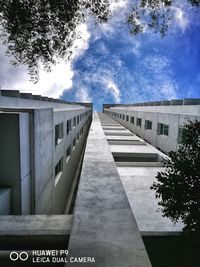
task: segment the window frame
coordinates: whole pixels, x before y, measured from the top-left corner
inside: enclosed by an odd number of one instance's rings
[[[64,136],[64,127],[63,129],[64,123],[62,122],[57,124],[56,124],[54,128],[55,134],[55,146],[56,146],[63,140]]]

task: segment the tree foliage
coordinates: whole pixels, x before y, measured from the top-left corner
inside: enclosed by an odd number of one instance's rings
[[[136,35],[140,33],[143,33],[146,29],[150,29],[157,33],[157,32],[161,34],[162,37],[165,36],[173,20],[174,13],[176,2],[175,0],[137,0],[139,1],[135,1],[132,11],[128,17],[127,21],[130,27],[130,33],[134,35]],[[196,7],[200,6],[200,0],[188,0],[192,6],[196,6]]]
[[[16,65],[23,64],[27,66],[32,81],[38,81],[38,70],[39,64],[43,65],[45,70],[50,71],[52,64],[56,64],[61,59],[69,59],[72,53],[72,47],[75,40],[78,37],[76,31],[77,26],[83,22],[85,22],[87,14],[91,14],[100,22],[106,22],[109,17],[109,0],[0,0],[0,36],[5,44],[7,45],[7,54],[14,57],[12,64]]]
[[[164,216],[171,218],[172,221],[177,222],[180,220],[185,224],[184,230],[190,233],[194,232],[200,234],[200,121],[189,121],[184,127],[182,142],[177,152],[170,152],[170,159],[164,159],[164,166],[166,167],[165,171],[162,171],[157,174],[157,182],[154,182],[151,188],[155,190],[156,194],[156,198],[160,198],[159,205]]]
[[[2,41],[7,47],[7,55],[11,55],[14,59],[10,62],[14,65],[22,64],[28,67],[29,74],[32,81],[37,82],[39,71],[39,66],[42,65],[46,71],[51,71],[51,66],[64,59],[69,60],[73,52],[72,48],[75,40],[78,38],[77,30],[77,26],[86,21],[87,14],[94,16],[98,22],[107,22],[110,16],[109,0],[0,0],[0,37]],[[168,32],[173,14],[172,10],[176,0],[133,0],[133,9],[127,20],[130,27],[130,32],[135,35],[145,31],[147,27],[159,33],[163,36]],[[200,6],[200,0],[187,0],[194,6]]]

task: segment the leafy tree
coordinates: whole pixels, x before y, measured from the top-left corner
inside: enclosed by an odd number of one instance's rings
[[[42,64],[45,70],[50,71],[52,64],[56,64],[61,59],[69,59],[72,53],[72,47],[75,39],[78,38],[76,31],[77,26],[83,22],[85,22],[87,14],[91,14],[96,18],[98,22],[106,22],[109,17],[109,0],[0,0],[0,36],[5,44],[7,45],[7,54],[11,55],[15,58],[11,63],[14,65],[25,64],[28,68],[31,79],[36,82],[38,79],[38,70],[39,64]]]
[[[165,171],[162,171],[157,174],[157,182],[154,182],[151,188],[156,191],[156,198],[161,198],[159,205],[164,216],[169,217],[174,222],[182,221],[185,225],[184,230],[186,233],[190,233],[200,234],[200,121],[193,121],[195,122],[189,121],[184,126],[182,142],[177,152],[170,152],[170,159],[164,159],[164,166],[166,167]]]
[[[64,59],[68,61],[73,52],[72,48],[75,40],[79,37],[76,30],[78,25],[85,21],[88,14],[94,16],[98,22],[107,22],[110,16],[109,4],[110,0],[0,0],[0,37],[2,41],[7,47],[6,53],[14,58],[11,62],[14,65],[22,64],[27,66],[31,80],[37,83],[40,64],[47,71],[51,71],[51,66]],[[130,27],[130,32],[134,35],[144,32],[146,28],[150,28],[156,32],[160,32],[162,36],[166,35],[172,19],[175,0],[133,0],[133,9],[127,20]],[[200,0],[187,0],[194,6],[200,6]]]
[[[176,4],[176,0],[137,0],[139,1],[135,1],[132,11],[128,17],[127,21],[130,27],[130,33],[134,35],[136,35],[140,33],[143,33],[146,29],[150,29],[161,34],[162,37],[165,36],[173,20],[174,12],[174,8]],[[200,7],[200,0],[188,0],[192,6]]]

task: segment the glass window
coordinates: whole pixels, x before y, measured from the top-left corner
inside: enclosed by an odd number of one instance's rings
[[[148,130],[152,130],[152,121],[146,120],[145,121],[145,129]]]
[[[59,123],[61,124],[57,124],[55,127],[55,145],[58,145],[62,140],[64,135],[63,130],[63,123]]]
[[[63,172],[63,158],[61,158],[59,162],[57,164],[55,168],[55,177],[59,175]]]
[[[185,130],[184,126],[180,126],[178,129],[178,144],[182,144],[183,142],[184,134]]]
[[[141,127],[142,123],[142,119],[141,118],[137,118],[136,125],[140,127]]]
[[[71,119],[69,120],[67,120],[67,125],[66,132],[67,136],[71,131]]]
[[[158,135],[164,135],[168,136],[169,132],[169,126],[165,124],[159,123],[158,124],[157,131]]]
[[[73,141],[73,150],[75,148],[76,144],[76,138],[74,138]]]
[[[73,127],[76,127],[76,117],[74,117],[73,120]]]
[[[134,124],[134,117],[131,117],[131,123]]]

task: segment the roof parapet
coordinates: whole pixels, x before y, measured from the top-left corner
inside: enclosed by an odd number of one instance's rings
[[[185,98],[183,99],[174,99],[170,100],[154,101],[140,103],[126,104],[103,104],[103,109],[107,108],[116,107],[121,107],[119,106],[126,107],[130,107],[147,106],[172,106],[189,105],[200,105],[200,98]]]
[[[1,96],[5,97],[9,97],[25,99],[37,101],[41,101],[50,102],[58,103],[72,105],[81,105],[87,107],[92,107],[92,103],[86,103],[72,102],[66,101],[62,99],[48,98],[50,97],[38,95],[34,95],[31,93],[22,93],[18,90],[0,89],[0,98]]]
[[[32,99],[32,94],[30,93],[20,93],[20,98],[31,99]]]
[[[184,105],[200,105],[200,99],[198,98],[184,98],[183,103],[184,101]]]
[[[171,100],[171,105],[175,106],[176,105],[183,105],[183,100],[179,99],[173,99],[175,100]]]
[[[2,89],[4,90],[0,90],[1,92],[1,96],[5,96],[10,97],[20,98],[20,94],[19,90],[6,90]]]

